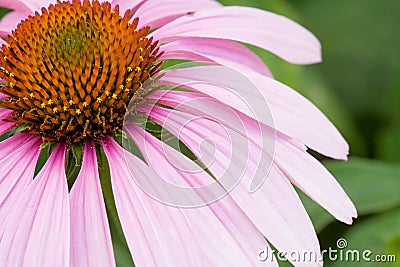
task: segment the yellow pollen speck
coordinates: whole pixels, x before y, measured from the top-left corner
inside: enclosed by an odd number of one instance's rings
[[[33,14],[21,22],[13,32],[13,36],[5,40],[0,57],[1,73],[0,92],[7,94],[11,97],[0,103],[14,112],[11,120],[18,125],[24,125],[25,131],[36,136],[40,136],[45,143],[65,143],[69,147],[74,144],[83,144],[87,138],[96,141],[101,141],[107,136],[118,134],[123,125],[123,117],[127,109],[129,98],[134,97],[138,98],[134,110],[146,101],[147,93],[153,89],[151,86],[137,90],[139,85],[148,81],[159,72],[161,53],[156,49],[157,43],[152,39],[149,27],[139,25],[139,18],[130,17],[128,13],[120,13],[119,9],[101,0],[56,1],[48,8],[42,8],[42,12]],[[116,41],[120,46],[115,50]],[[61,44],[65,49],[57,49]]]

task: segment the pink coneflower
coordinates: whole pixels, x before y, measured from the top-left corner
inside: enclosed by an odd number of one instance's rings
[[[62,2],[43,0],[0,0],[0,5],[13,10],[0,21],[1,45],[0,134],[7,137],[0,145],[0,266],[116,266],[103,194],[107,183],[101,183],[103,177],[110,175],[116,210],[133,260],[137,266],[233,266],[278,265],[272,254],[265,262],[259,259],[260,253],[271,244],[280,251],[313,251],[319,256],[319,243],[313,226],[293,186],[300,189],[342,222],[351,223],[356,214],[353,204],[331,174],[307,152],[307,147],[334,159],[347,159],[348,146],[338,131],[314,105],[297,93],[274,79],[266,66],[254,53],[241,43],[246,43],[263,48],[292,63],[307,64],[320,62],[320,43],[310,32],[287,18],[264,11],[245,7],[224,7],[214,0],[189,1],[185,0],[78,1]],[[288,257],[295,265],[322,266],[322,261],[298,260]],[[162,63],[172,59],[183,60],[188,63],[168,69]],[[104,153],[110,170],[107,174],[99,165]],[[36,166],[45,159],[44,167]]]

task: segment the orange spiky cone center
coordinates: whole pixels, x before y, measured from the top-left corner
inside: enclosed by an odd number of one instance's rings
[[[0,75],[6,82],[0,88],[0,92],[10,96],[0,102],[0,105],[14,111],[14,117],[9,119],[19,125],[26,125],[25,131],[42,136],[44,141],[55,142],[79,143],[88,138],[99,140],[121,129],[128,103],[135,97],[137,102],[142,102],[145,89],[142,84],[154,77],[159,70],[157,43],[147,37],[149,30],[148,26],[137,30],[138,18],[129,23],[132,14],[128,11],[121,17],[117,6],[112,9],[110,3],[86,0],[82,2],[77,1],[58,3],[31,16],[19,24],[0,51],[0,63],[2,67]]]

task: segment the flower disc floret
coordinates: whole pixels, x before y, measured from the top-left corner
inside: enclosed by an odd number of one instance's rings
[[[138,18],[131,20],[132,14],[129,10],[120,17],[118,4],[112,9],[110,2],[86,1],[61,2],[42,9],[19,24],[0,51],[0,62],[2,67],[0,77],[6,81],[0,88],[0,92],[9,96],[0,105],[14,111],[14,117],[8,120],[26,126],[25,131],[42,137],[44,141],[55,142],[79,143],[88,138],[101,141],[105,136],[114,134],[121,128],[128,103],[135,97],[139,103],[144,100],[145,90],[142,85],[157,74],[160,64],[157,43],[147,37],[150,27],[137,28]]]

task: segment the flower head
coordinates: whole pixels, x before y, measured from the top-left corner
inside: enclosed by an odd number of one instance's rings
[[[354,206],[336,181],[322,165],[307,152],[307,146],[331,158],[346,159],[349,148],[338,131],[316,107],[293,90],[274,79],[266,66],[244,43],[261,47],[292,63],[307,64],[320,62],[320,43],[310,32],[289,19],[264,11],[243,7],[224,7],[214,0],[187,1],[183,0],[77,1],[18,1],[0,1],[0,5],[13,10],[0,21],[0,79],[0,133],[5,139],[0,144],[0,265],[41,266],[114,266],[115,262],[107,214],[115,209],[134,262],[138,266],[218,266],[222,265],[247,266],[266,264],[258,259],[259,250],[269,246],[266,239],[281,251],[314,251],[319,256],[319,244],[311,222],[293,186],[299,188],[340,220],[349,224],[356,215]],[[171,60],[185,60],[185,64],[168,68],[164,66]],[[270,265],[277,265],[271,254]]]

